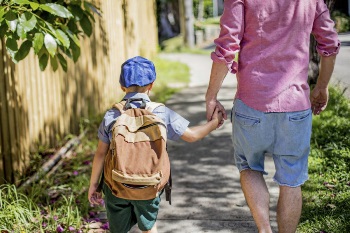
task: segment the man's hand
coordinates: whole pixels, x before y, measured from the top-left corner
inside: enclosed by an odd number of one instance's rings
[[[226,110],[225,109],[219,101],[215,100],[211,100],[206,102],[207,121],[211,121],[213,117],[215,110],[216,109],[218,110],[219,114],[222,114],[222,118],[219,123],[218,128],[222,125],[227,118]]]
[[[212,117],[211,121],[212,120],[217,122],[217,128],[218,128],[222,125],[224,121],[222,112],[218,110],[220,109],[216,108],[215,109],[213,114]]]
[[[328,87],[324,88],[320,88],[316,85],[314,89],[312,91],[310,95],[310,98],[312,111],[314,115],[318,115],[326,108],[328,101],[329,95],[328,91]]]

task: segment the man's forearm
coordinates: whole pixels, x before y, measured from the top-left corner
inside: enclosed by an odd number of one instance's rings
[[[225,63],[219,63],[213,62],[211,72],[209,84],[206,95],[206,101],[216,100],[217,95],[222,85],[222,83],[224,79],[227,74],[228,70]]]
[[[325,57],[321,57],[320,64],[319,76],[317,80],[317,86],[322,89],[323,88],[327,88],[331,77],[333,72],[336,58],[336,55],[332,55],[334,56]]]

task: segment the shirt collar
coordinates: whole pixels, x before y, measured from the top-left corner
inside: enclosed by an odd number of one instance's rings
[[[141,98],[148,102],[150,102],[150,99],[148,95],[144,93],[132,92],[128,93],[124,96],[123,100],[124,99],[137,98]]]

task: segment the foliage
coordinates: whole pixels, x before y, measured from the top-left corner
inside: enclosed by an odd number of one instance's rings
[[[213,16],[213,1],[211,0],[203,0],[204,7],[204,11],[203,18],[205,19]],[[193,0],[193,13],[196,18],[198,17],[198,11],[199,1],[201,0]]]
[[[311,143],[311,151],[309,161],[309,170],[310,180],[304,185],[303,189],[304,203],[300,227],[300,232],[331,232],[335,233],[339,232],[350,232],[350,223],[346,220],[350,218],[350,213],[344,210],[350,209],[350,166],[349,168],[350,160],[350,103],[348,99],[343,96],[343,92],[335,88],[330,88],[330,100],[326,110],[319,116],[314,117],[313,122],[313,131]]]
[[[333,11],[332,14],[332,18],[335,22],[335,27],[337,31],[337,32],[341,33],[342,32],[346,32],[350,31],[350,17],[343,13],[339,11]]]
[[[49,62],[55,72],[60,64],[64,71],[67,71],[67,57],[76,62],[80,54],[79,36],[84,34],[88,36],[92,35],[92,23],[94,20],[93,12],[98,12],[94,5],[84,0],[61,0],[57,1],[45,0],[0,0],[0,38],[6,39],[6,48],[8,53],[14,62],[17,63],[26,57],[32,47],[39,60],[39,65],[41,70],[45,70]]]

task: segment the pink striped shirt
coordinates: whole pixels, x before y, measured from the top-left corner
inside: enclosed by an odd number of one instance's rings
[[[322,56],[329,56],[338,53],[340,46],[337,33],[334,29],[334,23],[330,18],[329,12],[323,0],[224,0],[224,11],[220,21],[221,30],[219,37],[215,40],[216,48],[211,57],[214,62],[225,62],[230,72],[237,74],[238,86],[236,96],[249,106],[257,110],[265,112],[288,112],[305,110],[311,107],[309,98],[310,90],[307,82],[308,74],[310,33],[317,39],[317,51]],[[234,60],[236,52],[240,52],[238,65]]]

